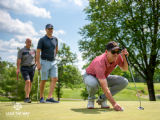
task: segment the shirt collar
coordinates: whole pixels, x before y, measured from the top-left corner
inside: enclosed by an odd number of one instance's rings
[[[44,36],[48,39],[52,39],[53,37],[52,35],[52,38],[50,38],[46,35]]]
[[[24,48],[30,50],[30,48],[27,48],[25,45]]]

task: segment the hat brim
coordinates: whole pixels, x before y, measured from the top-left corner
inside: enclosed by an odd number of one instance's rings
[[[53,28],[54,27],[49,27],[45,29]]]
[[[110,51],[118,49],[121,51],[122,49],[118,47],[113,47],[115,48],[109,49]]]

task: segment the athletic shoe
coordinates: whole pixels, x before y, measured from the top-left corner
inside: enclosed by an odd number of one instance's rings
[[[46,99],[46,103],[59,103],[59,101],[56,101],[52,98],[48,99]]]
[[[97,105],[101,105],[101,108],[110,108],[109,104],[108,106],[106,101],[107,100],[105,100],[98,98],[98,100],[96,102],[99,104]]]
[[[24,103],[31,103],[31,100],[29,98],[25,98],[24,101]]]
[[[39,103],[45,103],[46,102],[43,97],[39,100]]]
[[[94,109],[94,100],[88,100],[88,103],[87,108],[90,109]]]

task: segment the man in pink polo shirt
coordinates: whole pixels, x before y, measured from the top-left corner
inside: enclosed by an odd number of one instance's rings
[[[113,107],[116,111],[121,111],[122,109],[120,105],[116,103],[116,102],[112,96],[124,89],[128,84],[128,80],[126,78],[116,75],[109,75],[114,69],[117,65],[124,71],[127,71],[128,69],[128,65],[125,56],[126,55],[128,56],[129,54],[126,49],[122,50],[123,49],[120,49],[117,43],[113,41],[110,41],[106,46],[106,48],[105,53],[95,58],[88,67],[87,66],[86,72],[83,76],[83,81],[84,83],[87,87],[88,95],[89,93],[88,99],[88,103],[87,108],[89,109],[93,109],[94,107],[94,102],[95,96],[94,96],[98,89],[98,86],[101,86],[103,90],[104,94],[103,94],[97,98],[99,99],[96,101],[100,106],[101,104],[101,108],[110,108],[110,106],[106,104],[107,98]],[[109,88],[110,86],[110,90]]]

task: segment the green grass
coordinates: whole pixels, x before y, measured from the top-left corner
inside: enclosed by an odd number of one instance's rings
[[[19,102],[22,106],[23,107],[19,110],[15,110],[14,108],[14,104],[6,102],[2,102],[0,108],[1,106],[1,111],[0,118],[3,120],[53,120],[107,120],[155,120],[159,120],[160,118],[159,112],[160,110],[159,104],[160,106],[160,101],[143,101],[142,106],[143,108],[144,106],[144,110],[140,110],[136,109],[140,106],[138,101],[118,101],[118,105],[119,104],[124,108],[124,112],[119,111],[115,111],[111,105],[111,109],[101,109],[99,105],[95,103],[95,109],[88,109],[86,108],[87,104],[87,101],[82,101],[78,102],[74,101],[64,101],[57,104],[38,104],[35,102],[30,104]],[[25,116],[23,115],[15,115],[17,113],[21,113],[26,112],[30,114]],[[10,113],[15,114],[13,115],[8,115],[8,113]]]
[[[134,83],[132,83],[130,82],[126,88],[120,92],[115,95],[114,98],[117,102],[117,100],[120,101],[130,101],[139,100],[137,96],[135,95],[137,94],[136,89]],[[82,97],[80,95],[82,88],[71,90],[73,89],[67,88],[63,88],[63,93],[62,98],[66,98],[77,99],[82,99]],[[148,93],[147,86],[146,84],[142,83],[136,83],[137,89],[140,90],[145,90],[145,93]],[[156,90],[158,90],[159,89],[160,91],[160,83],[155,83],[157,84],[154,84]],[[141,98],[141,100],[148,101],[148,99]],[[55,95],[54,93],[54,97],[58,97]],[[98,97],[97,95],[96,97]]]
[[[114,98],[117,101],[137,101],[139,100],[137,96],[135,95],[137,94],[134,83],[130,82],[126,88],[120,92],[115,95]],[[73,99],[82,99],[82,97],[80,95],[82,88],[74,88],[74,90],[73,90],[69,88],[62,88],[63,93],[62,98],[67,98],[66,99],[66,100]],[[148,93],[147,85],[143,83],[136,83],[137,88],[139,91],[143,90],[145,91],[144,95],[147,95]],[[47,98],[49,89],[50,82],[47,82],[45,86],[45,90],[44,92],[45,98]],[[155,83],[154,86],[155,87],[155,91],[158,91],[159,89],[159,92],[155,92],[156,94],[160,94],[160,83]],[[142,98],[140,99],[143,101],[148,101],[148,99]],[[57,98],[56,94],[54,92],[53,97],[56,98]],[[0,97],[0,99],[2,98],[3,100],[7,100],[9,99],[2,97],[4,98]],[[35,94],[36,96],[37,92],[36,90]],[[97,95],[96,97],[98,97]],[[65,99],[61,99],[63,100]]]

